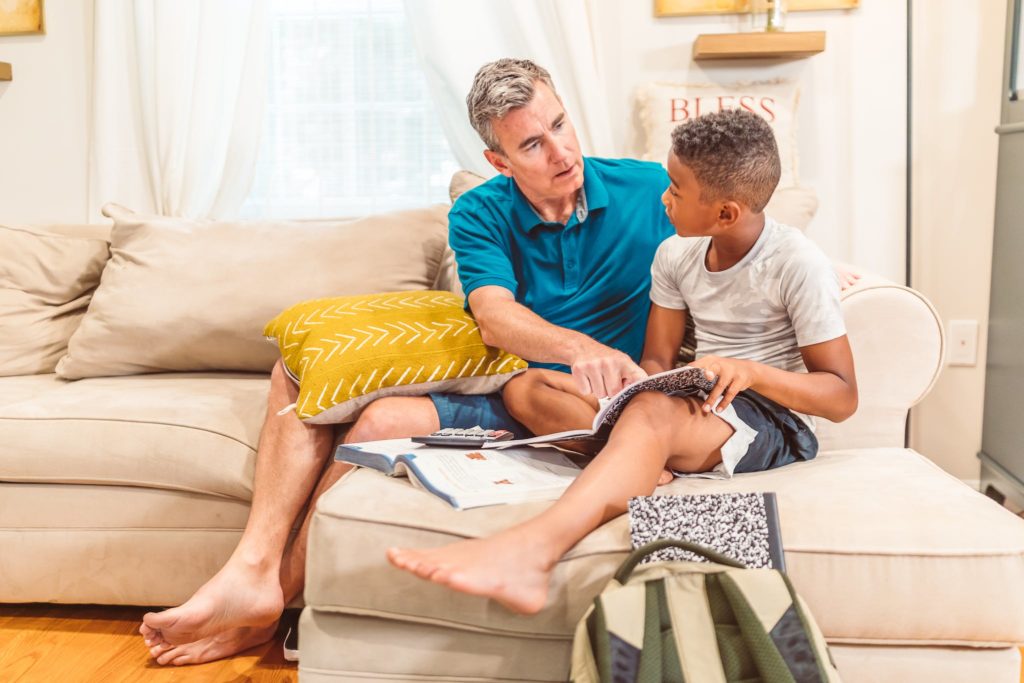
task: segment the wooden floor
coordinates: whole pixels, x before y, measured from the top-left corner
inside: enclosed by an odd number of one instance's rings
[[[209,682],[296,682],[298,678],[296,665],[282,658],[283,633],[279,632],[274,640],[229,660],[185,667],[162,667],[152,662],[137,629],[146,608],[50,605],[0,605],[0,680],[4,683],[70,683],[87,682],[116,683],[140,681],[162,683],[166,681]]]

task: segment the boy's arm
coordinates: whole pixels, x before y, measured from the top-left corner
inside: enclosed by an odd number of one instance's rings
[[[649,374],[654,374],[672,369],[674,367],[685,332],[687,310],[666,308],[652,302],[646,331],[644,348],[639,366]]]
[[[724,397],[716,411],[721,412],[740,391],[749,388],[793,411],[822,417],[838,423],[851,416],[857,408],[858,399],[852,354],[847,337],[844,335],[832,340],[799,348],[808,373],[789,372],[752,361],[705,356],[690,365],[706,369],[709,379],[719,378],[703,407],[708,413],[720,395]]]

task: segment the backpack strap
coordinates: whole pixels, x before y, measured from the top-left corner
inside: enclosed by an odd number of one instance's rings
[[[623,562],[613,578],[621,584],[625,583],[637,565],[649,555],[666,548],[675,547],[706,558],[712,562],[736,568],[747,568],[744,564],[734,559],[693,542],[673,539],[662,539],[645,545],[633,551]]]

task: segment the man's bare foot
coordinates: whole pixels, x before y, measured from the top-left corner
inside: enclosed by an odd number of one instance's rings
[[[246,627],[261,629],[275,623],[283,612],[284,604],[277,571],[259,572],[234,561],[231,561],[182,605],[165,611],[145,614],[139,630],[149,647],[165,644],[173,646],[191,644],[230,630]]]
[[[546,603],[550,576],[558,556],[550,558],[551,553],[517,527],[490,537],[459,542],[438,548],[425,550],[394,548],[387,549],[387,557],[394,566],[426,579],[458,591],[491,598],[512,611],[524,614],[532,614],[540,611]]]
[[[164,643],[150,647],[150,654],[158,664],[175,666],[204,663],[232,656],[267,642],[273,637],[277,627],[277,622],[265,627],[246,627],[231,629],[197,641],[175,646]]]

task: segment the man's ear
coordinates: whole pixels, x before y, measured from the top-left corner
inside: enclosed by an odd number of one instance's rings
[[[718,220],[719,224],[724,227],[730,227],[738,221],[741,215],[742,210],[740,205],[734,201],[727,201],[721,204]]]
[[[500,153],[486,148],[483,153],[488,162],[501,174],[507,177],[512,177],[512,172],[507,162],[507,159]]]

